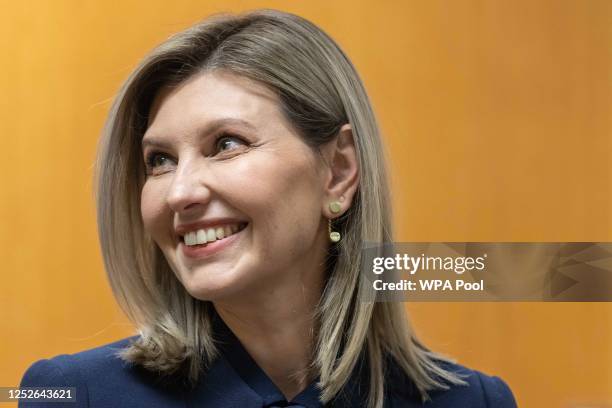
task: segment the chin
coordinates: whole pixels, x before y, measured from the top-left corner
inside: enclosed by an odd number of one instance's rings
[[[246,292],[248,286],[244,278],[230,273],[228,274],[221,274],[214,276],[207,275],[204,279],[194,276],[187,282],[184,281],[186,289],[191,296],[199,300],[206,301],[219,301],[233,297]]]

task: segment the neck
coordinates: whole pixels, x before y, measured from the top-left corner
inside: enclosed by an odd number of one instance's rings
[[[323,270],[319,273],[303,274],[300,279],[292,279],[292,284],[281,285],[268,290],[264,293],[252,295],[239,301],[223,302],[214,302],[215,309],[225,323],[239,340],[249,354],[289,401],[307,387],[314,378],[310,371],[315,342],[316,323],[314,316],[323,288]]]

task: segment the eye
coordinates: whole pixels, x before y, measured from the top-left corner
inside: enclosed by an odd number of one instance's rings
[[[152,151],[147,155],[145,160],[146,166],[148,170],[153,170],[161,166],[168,164],[169,160],[169,156],[165,154],[160,152]]]
[[[218,152],[230,151],[238,149],[238,148],[246,146],[246,142],[240,137],[225,133],[220,135],[217,139],[215,143],[215,151]]]

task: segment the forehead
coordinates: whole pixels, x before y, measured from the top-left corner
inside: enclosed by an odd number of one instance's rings
[[[278,96],[272,90],[261,84],[245,77],[222,71],[214,71],[197,74],[176,86],[162,88],[155,97],[150,111],[147,134],[187,128],[192,125],[197,125],[222,118],[238,118],[246,120],[257,126],[273,118],[282,120]]]

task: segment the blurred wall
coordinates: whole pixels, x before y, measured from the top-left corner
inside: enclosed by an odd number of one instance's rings
[[[0,20],[2,51],[0,126],[2,141],[0,211],[0,254],[4,284],[0,297],[0,386],[17,386],[24,370],[36,359],[90,348],[132,334],[134,330],[118,310],[106,283],[97,242],[91,180],[96,141],[115,91],[143,55],[157,43],[211,13],[270,7],[298,13],[320,25],[340,43],[357,66],[369,91],[390,151],[398,241],[612,241],[611,58],[610,53],[612,2],[591,0],[560,1],[300,1],[126,1],[119,3],[59,0],[51,2],[5,2]],[[502,377],[511,385],[521,407],[561,407],[612,404],[612,305],[603,303],[424,303],[408,305],[418,332],[430,347],[452,356],[461,363]]]

